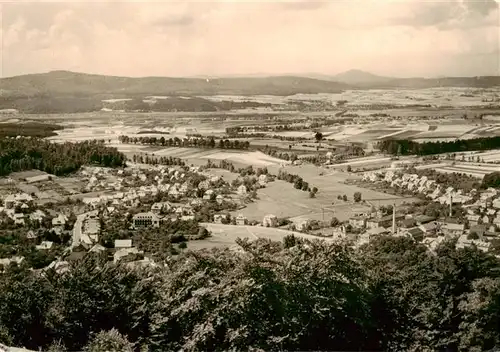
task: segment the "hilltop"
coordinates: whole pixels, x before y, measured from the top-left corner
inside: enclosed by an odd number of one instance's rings
[[[354,70],[350,70],[337,74],[331,78],[336,81],[354,85],[359,84],[365,84],[385,82],[392,80],[394,80],[394,78],[379,76],[365,71],[353,69]]]

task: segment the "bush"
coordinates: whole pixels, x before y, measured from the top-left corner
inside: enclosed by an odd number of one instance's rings
[[[128,341],[127,337],[119,333],[119,331],[114,328],[108,331],[102,331],[92,337],[88,345],[84,347],[84,352],[133,352],[133,344]]]

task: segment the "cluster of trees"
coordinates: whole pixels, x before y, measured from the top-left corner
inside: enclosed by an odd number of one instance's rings
[[[246,167],[236,168],[233,163],[225,160],[220,160],[218,164],[209,159],[204,167],[208,169],[211,168],[218,168],[227,170],[231,172],[240,174],[241,177],[252,176],[254,175],[258,177],[263,174],[271,177],[275,177],[269,174],[267,167],[259,168],[255,169],[250,165]]]
[[[444,242],[432,253],[423,246],[409,238],[381,237],[357,249],[345,245],[319,241],[309,242],[290,236],[281,243],[261,239],[255,242],[239,241],[241,252],[219,249],[200,252],[186,252],[170,259],[167,266],[131,269],[123,265],[87,260],[75,263],[67,273],[58,275],[49,270],[43,275],[23,267],[10,266],[0,282],[0,343],[35,349],[102,351],[107,350],[138,351],[161,351],[295,350],[306,351],[325,350],[444,351],[484,351],[499,345],[500,295],[499,259],[473,248],[457,249],[453,242]]]
[[[12,137],[23,136],[38,137],[42,138],[56,135],[58,134],[54,131],[63,129],[63,127],[58,125],[53,124],[49,124],[34,122],[21,123],[23,124],[15,123],[4,123],[0,124],[0,137]]]
[[[262,152],[270,156],[284,160],[293,162],[298,159],[298,157],[296,153],[292,152],[280,152],[278,149],[272,148],[266,145],[264,148],[258,149]]]
[[[281,170],[280,169],[276,179],[280,180],[283,180],[287,182],[292,183],[296,189],[309,192],[311,198],[315,197],[316,193],[318,192],[318,188],[317,187],[313,187],[311,188],[308,182],[304,181],[300,176],[293,174],[291,174],[285,171]]]
[[[146,155],[146,156],[134,154],[132,159],[134,163],[143,163],[152,165],[156,165],[179,166],[186,166],[186,163],[181,158],[160,156],[162,157],[152,156]]]
[[[481,187],[483,188],[487,188],[491,187],[496,188],[500,188],[500,172],[491,172],[493,173],[486,174],[483,179],[481,183]]]
[[[118,140],[122,143],[145,144],[151,145],[173,147],[211,148],[244,150],[249,149],[250,145],[248,141],[231,140],[227,139],[221,139],[217,143],[214,137],[193,137],[180,139],[179,137],[170,138],[166,139],[165,137],[132,137],[121,135]]]
[[[454,141],[446,142],[428,142],[420,143],[405,139],[401,140],[385,140],[378,143],[378,147],[381,151],[396,155],[427,155],[458,152],[487,150],[500,148],[500,137],[482,137],[484,138],[464,139],[458,139]]]
[[[115,148],[105,146],[103,141],[87,141],[75,143],[70,143],[54,144],[49,141],[37,138],[10,138],[0,138],[0,176],[7,175],[12,172],[36,169],[59,176],[66,175],[78,170],[82,165],[89,164],[94,164],[106,167],[121,167],[125,165],[126,157]]]
[[[249,133],[236,132],[238,131],[231,132],[231,128],[226,128],[226,132],[230,138],[270,138],[285,141],[305,141],[310,139],[306,137],[287,136],[279,135],[273,134],[275,135],[271,135],[267,133],[253,133],[247,132]]]

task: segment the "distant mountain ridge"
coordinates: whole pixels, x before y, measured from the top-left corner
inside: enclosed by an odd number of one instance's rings
[[[359,70],[351,70],[332,76],[316,74],[310,74],[306,76],[292,75],[260,77],[188,78],[162,77],[142,77],[138,78],[79,73],[68,71],[53,71],[46,73],[24,75],[4,78],[0,78],[0,103],[13,97],[17,98],[38,97],[64,97],[102,99],[125,98],[134,98],[152,95],[181,96],[242,95],[272,95],[285,96],[297,94],[336,93],[353,89],[391,89],[404,88],[415,89],[439,87],[460,87],[487,88],[500,85],[500,76],[427,78],[394,78],[375,75],[371,73]]]

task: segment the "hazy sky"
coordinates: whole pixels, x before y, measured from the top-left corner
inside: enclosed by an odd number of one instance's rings
[[[190,76],[194,75],[312,73],[334,74],[350,69],[360,69],[383,75],[403,76],[451,76],[500,75],[500,6],[493,0],[370,0],[286,2],[282,1],[120,1],[52,2],[15,0],[1,4],[1,76],[8,76],[54,70],[65,70],[127,76]]]

